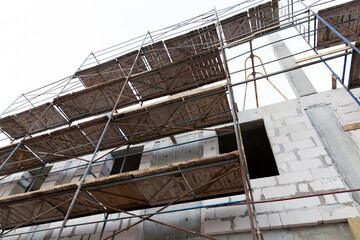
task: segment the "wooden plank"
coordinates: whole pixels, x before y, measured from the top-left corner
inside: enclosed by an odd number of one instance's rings
[[[54,103],[73,121],[74,120],[79,119],[98,114],[112,110],[113,107],[124,84],[125,79],[120,79],[91,87],[90,87],[82,91],[58,97],[59,98],[54,99]],[[132,105],[138,103],[137,99],[130,87],[126,85],[122,96],[117,106],[118,108]]]
[[[226,42],[226,44],[229,44],[243,38],[248,36],[251,35],[251,30],[250,26],[249,19],[247,12],[243,12],[225,19],[220,21],[225,38]]]
[[[273,31],[273,30],[278,28],[279,25],[278,0],[273,0],[249,9],[248,11],[250,19],[252,33],[255,34],[260,31],[263,32],[268,32]],[[270,28],[272,29],[267,30],[265,29]]]
[[[350,72],[349,90],[350,89],[356,88],[360,87],[360,55],[355,51],[353,51],[352,56]],[[360,42],[356,42],[355,47],[360,48]]]
[[[59,126],[63,125],[67,123],[66,119],[49,103],[46,103],[41,105],[19,113],[5,117],[0,120],[0,128],[12,137],[12,138],[17,139],[24,137],[27,132],[33,127],[32,134],[55,128]],[[46,113],[43,112],[47,109]]]
[[[171,58],[173,62],[181,61],[185,59],[191,59],[194,55],[202,54],[208,52],[217,48],[216,46],[219,42],[215,24],[213,24],[194,30],[182,35],[169,39],[164,42],[167,48]]]
[[[187,175],[195,186],[202,184],[214,178],[221,169],[230,169],[238,166],[238,161],[228,162],[223,162],[227,160],[237,159],[237,152],[231,152],[210,157],[197,159],[160,166],[88,180],[84,182],[83,188],[86,189],[102,203],[117,208],[128,210],[142,209],[152,206],[158,206],[170,202],[189,190],[185,182],[180,174],[168,173],[171,171],[182,169],[183,173]],[[30,192],[18,194],[0,198],[0,225],[9,228],[16,226],[33,217],[48,211],[54,207],[63,203],[61,207],[37,218],[31,222],[27,222],[24,226],[43,223],[51,221],[55,221],[63,219],[64,215],[77,188],[79,183],[70,183],[62,185]],[[194,195],[190,194],[178,202],[183,202],[204,199],[238,193],[242,189],[241,180],[241,176],[230,174],[213,184],[205,191],[201,192],[200,197],[195,199]],[[91,204],[91,200],[85,192],[81,192],[79,197],[71,214],[70,218],[82,216],[92,215],[103,211],[101,207]],[[209,166],[205,164],[219,163],[219,166]],[[191,169],[192,165],[202,167],[201,169]],[[121,182],[132,179],[132,182]],[[93,186],[93,190],[88,188]]]
[[[351,218],[347,219],[349,226],[355,239],[356,240],[360,240],[360,217],[354,217],[356,218]]]
[[[337,5],[329,8],[323,9],[319,11],[319,15],[326,21],[333,26],[334,30],[335,29],[346,38],[350,39],[352,41],[356,41],[360,39],[359,33],[360,31],[360,21],[359,17],[360,7],[360,3],[358,0],[354,0],[349,2]],[[322,49],[340,44],[343,44],[343,41],[321,21],[318,21],[317,46],[318,49]]]
[[[150,45],[148,45],[142,48],[141,51],[142,54],[146,59],[151,68],[151,69],[155,69],[163,67],[171,64],[171,62],[163,42],[159,41]]]
[[[133,144],[160,138],[189,131],[197,127],[204,127],[231,122],[232,120],[230,109],[225,90],[225,85],[221,85],[214,87],[205,89],[201,89],[188,93],[178,95],[165,100],[153,103],[119,113],[114,115],[113,121],[110,125],[100,146],[100,150],[103,150],[123,145],[127,141],[118,129],[119,127],[127,136],[128,140],[131,140]],[[79,124],[27,139],[24,141],[24,145],[30,149],[36,154],[45,162],[52,162],[88,154],[93,152],[109,117],[105,116],[99,118],[90,120]],[[9,164],[2,170],[11,173],[33,167],[41,166],[41,162],[30,152],[23,147],[10,159],[9,163],[25,160],[19,165]],[[5,161],[7,157],[15,147],[17,145],[11,145],[6,147],[0,148],[0,162]],[[190,121],[200,117],[201,121]],[[164,127],[153,130],[159,125]],[[213,99],[218,99],[214,103]],[[187,101],[186,106],[183,101]],[[175,128],[170,127],[175,124]],[[156,118],[156,122],[152,121]]]
[[[147,100],[188,90],[225,79],[225,71],[224,71],[219,52],[211,52],[204,55],[197,55],[191,60],[182,61],[174,63],[170,66],[161,69],[161,71],[153,71],[146,74],[135,76],[130,80],[143,100]]]
[[[134,62],[139,51],[138,50],[131,52],[127,53],[109,61],[95,66],[90,68],[79,71],[75,75],[80,78],[86,87],[94,86],[106,82],[127,77],[133,64],[134,64],[134,68],[133,69],[132,74],[140,73],[146,71],[147,71],[145,64],[140,55],[135,63]]]
[[[128,77],[128,76],[133,65],[134,65],[131,75],[147,71],[145,64],[140,56],[137,58],[136,63],[135,60],[139,51],[137,50],[132,52],[131,52],[119,57],[116,59],[118,63],[121,67],[124,74],[124,77]]]
[[[194,59],[173,63],[170,66],[164,67],[160,70],[152,70],[145,73],[135,74],[130,80],[133,85],[135,90],[139,95],[143,101],[150,100],[155,98],[177,93],[188,90],[225,79],[225,74],[219,52],[211,52],[205,55],[196,55]],[[86,117],[99,114],[111,110],[116,100],[125,80],[123,77],[119,79],[113,80],[69,94],[54,99],[54,103],[72,120],[77,120]],[[138,101],[130,87],[126,86],[124,93],[117,107],[126,107],[138,103]]]
[[[337,78],[332,74],[331,74],[332,88],[333,90],[337,88]]]
[[[124,78],[124,74],[116,59],[113,59],[109,61],[99,65],[80,71],[76,72],[76,76],[80,78],[86,87],[89,87],[97,85],[105,82],[114,80]]]
[[[336,53],[338,52],[348,50],[353,48],[350,46],[346,46],[344,47],[343,47],[329,51],[318,54],[303,58],[296,60],[295,59],[295,63],[298,63],[306,61],[320,57],[326,56],[331,54]]]
[[[346,125],[345,125],[342,127],[344,131],[350,131],[360,129],[360,122],[355,123]]]

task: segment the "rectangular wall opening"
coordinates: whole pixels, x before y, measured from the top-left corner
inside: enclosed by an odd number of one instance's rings
[[[115,159],[114,158],[114,162],[110,175],[137,170],[139,169],[141,159],[144,146],[140,146],[136,147],[132,147],[128,149],[125,149],[113,152],[112,155]],[[129,155],[130,156],[125,156],[125,155]]]
[[[257,120],[240,124],[241,134],[243,141],[244,147],[250,178],[253,179],[272,176],[279,175],[278,169],[273,154],[270,143],[267,136],[265,128],[263,119]],[[219,153],[224,153],[233,151],[237,150],[236,140],[235,133],[229,134],[225,132],[216,131],[218,135],[219,149]],[[233,130],[233,127],[226,127],[225,129],[229,129]]]
[[[45,180],[52,168],[52,166],[46,166],[48,167],[34,169],[29,171],[29,175],[32,177],[30,182],[25,191],[26,192],[38,190],[40,189]]]

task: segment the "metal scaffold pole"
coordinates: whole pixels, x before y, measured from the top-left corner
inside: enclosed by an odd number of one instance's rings
[[[117,107],[118,104],[131,75],[134,68],[136,62],[140,54],[142,46],[144,45],[146,39],[148,34],[146,34],[137,54],[137,55],[127,77],[115,103],[112,111],[105,126],[100,138],[98,141],[96,148],[88,165],[85,171],[72,200],[69,207],[65,217],[63,221],[58,235],[56,239],[59,240],[61,236],[62,232],[66,225],[66,223],[69,218],[75,203],[79,195],[82,188],[82,184],[84,183],[87,176],[90,172],[93,163],[96,157],[96,155],[99,150],[101,144],[107,131]]]
[[[221,56],[222,54],[222,60],[224,67],[226,78],[230,101],[229,102],[233,119],[237,146],[239,153],[240,168],[246,200],[248,211],[251,229],[252,235],[252,239],[254,240],[258,239],[259,230],[256,221],[254,206],[251,205],[251,201],[253,201],[252,197],[250,181],[247,169],[247,166],[245,158],[244,150],[239,123],[238,117],[236,111],[236,105],[233,91],[232,87],[231,78],[229,73],[225,51],[223,45],[222,33],[220,23],[216,9],[214,8],[216,19],[216,27],[217,27],[220,46]]]

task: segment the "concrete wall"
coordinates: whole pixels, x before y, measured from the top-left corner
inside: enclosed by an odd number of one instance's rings
[[[279,172],[278,176],[256,179],[251,180],[255,200],[273,199],[341,190],[358,187],[359,159],[360,130],[345,132],[341,129],[342,125],[357,122],[360,118],[360,109],[342,88],[331,91],[312,95],[239,113],[241,123],[263,118]],[[345,219],[359,215],[359,199],[357,194],[342,193],[324,196],[260,204],[256,204],[257,219],[266,239],[353,239]],[[250,229],[247,208],[243,205],[212,208],[206,208],[156,216],[157,220],[187,228],[222,239],[250,239]],[[176,147],[143,154],[139,169],[198,157],[215,155],[219,153],[217,138],[211,138],[206,140]],[[113,238],[117,239],[199,239],[191,235],[166,227],[147,222]],[[99,239],[102,223],[67,228],[62,235],[64,239]],[[19,229],[15,232],[25,232],[20,236],[9,237],[3,239],[54,239],[58,230],[50,230],[28,235],[26,231],[38,229],[48,229],[61,223],[57,222]],[[44,181],[43,188],[72,181],[78,181],[83,172],[83,168],[78,170],[69,170],[64,173],[50,176]],[[172,206],[172,209],[244,200],[244,194]],[[125,227],[136,220],[123,219],[107,223],[104,236],[109,236],[117,230]],[[186,134],[175,137],[179,143],[206,137],[216,136],[216,132],[205,131]],[[154,142],[144,144],[144,151],[173,144],[168,137]],[[93,171],[96,176],[107,175],[111,169],[110,165],[93,166]],[[69,224],[102,220],[104,215],[96,215],[83,218],[70,220]],[[53,164],[52,172],[67,167],[79,164],[78,160]],[[135,212],[137,214],[154,211],[154,208]],[[110,218],[124,217],[124,214],[112,214]]]
[[[360,159],[359,152],[359,145],[358,130],[351,133],[343,133],[341,125],[360,120],[360,109],[343,89],[336,90],[327,92],[264,107],[257,111],[241,112],[239,117],[242,119],[255,118],[263,117],[280,175],[276,176],[251,180],[255,200],[273,199],[319,193],[354,188],[360,181],[356,181],[360,168],[359,162],[351,164],[352,170],[342,168],[355,159]],[[359,216],[356,194],[344,193],[294,200],[260,204],[256,204],[257,219],[262,230],[326,224],[326,223],[345,222],[347,218]],[[202,233],[211,235],[226,234],[250,231],[250,226],[246,206],[232,206],[228,207],[206,209],[202,209]],[[244,199],[243,195],[205,201],[203,201],[204,205],[209,204],[233,201]],[[332,138],[325,134],[336,130],[340,132]],[[324,115],[324,111],[328,114],[327,118],[313,117]],[[333,127],[334,123],[338,126],[337,130]],[[329,235],[327,239],[336,239]],[[330,142],[336,138],[335,144]]]

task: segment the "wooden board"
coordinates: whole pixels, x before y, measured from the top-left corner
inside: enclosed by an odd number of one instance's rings
[[[355,239],[356,240],[360,240],[360,217],[353,217],[355,218],[351,218],[347,219],[348,223],[348,224],[353,235]]]
[[[135,65],[134,62],[137,56],[139,51],[138,50],[131,52],[124,55],[116,59],[121,68],[123,73],[124,73],[124,77],[128,77],[131,71],[131,75],[133,74],[140,73],[146,71],[147,71],[147,69],[141,57],[141,55],[139,55],[135,63]],[[131,69],[133,65],[134,65],[133,70],[132,68],[132,72]]]
[[[162,101],[123,112],[115,115],[105,134],[99,149],[102,150],[120,146],[128,140],[132,143],[138,143],[179,133],[190,131],[194,128],[199,128],[231,122],[232,118],[227,100],[225,85],[206,89],[202,89],[189,93],[176,96]],[[79,124],[27,139],[24,141],[24,145],[32,151],[43,161],[48,163],[88,154],[93,153],[108,120],[107,116],[91,120]],[[32,155],[23,154],[20,159],[26,164],[19,169],[16,165],[11,164],[4,170],[0,172],[0,174],[13,173],[22,170],[26,170],[26,167],[37,167],[41,166],[41,162]],[[6,153],[15,148],[15,144],[7,147],[0,148],[0,153],[4,152],[3,156],[0,160],[1,165],[6,159]],[[9,161],[9,163],[18,162],[18,156],[14,155]]]
[[[211,25],[200,28],[179,36],[166,40],[165,43],[171,58],[173,62],[182,61],[180,60],[188,59],[196,55],[208,52],[217,49],[219,42],[215,24],[211,24]]]
[[[328,23],[334,27],[337,31],[352,42],[360,39],[359,33],[360,31],[360,2],[357,0],[353,0],[353,1],[334,6],[326,9],[320,10],[319,13],[320,17],[324,19]],[[321,21],[317,20],[318,21],[317,42],[317,48],[321,49],[344,43],[341,39]]]
[[[155,69],[163,67],[168,65],[172,63],[171,62],[168,54],[162,41],[160,41],[146,46],[141,49],[141,55],[145,57],[148,64],[150,65],[151,69]]]
[[[76,92],[59,97],[54,99],[54,103],[63,111],[70,120],[74,120],[79,119],[98,114],[109,111],[111,111],[114,106],[119,94],[121,90],[124,85],[125,79],[121,78],[122,79],[114,80],[87,88],[79,92]],[[138,103],[137,99],[129,85],[126,85],[117,107],[123,107]]]
[[[274,26],[278,26],[279,24],[279,15],[278,0],[273,0],[262,4],[261,4],[248,10],[250,19],[252,32],[255,33],[258,31],[262,31],[264,32],[263,33],[267,32],[272,31],[277,28],[273,28]],[[272,26],[271,30],[267,31],[263,31],[264,30]]]
[[[55,131],[50,134],[46,134],[35,137],[24,141],[24,145],[30,149],[43,161],[47,163],[55,161],[62,159],[68,159],[74,156],[78,156],[95,150],[95,148],[82,132],[78,126],[75,125],[68,128],[63,129]]]
[[[113,59],[109,61],[81,71],[77,71],[76,75],[83,83],[86,87],[88,87],[103,83],[103,82],[112,81],[110,80],[120,79],[124,78],[124,73],[123,73],[121,68],[118,64],[118,63],[117,59]]]
[[[243,12],[238,14],[220,21],[225,38],[227,44],[231,43],[238,40],[248,36],[251,35],[251,30],[250,26],[249,19],[247,12]]]
[[[163,137],[186,131],[190,131],[195,128],[200,128],[208,126],[220,124],[232,121],[232,117],[230,111],[230,107],[227,100],[227,96],[223,86],[203,90],[196,91],[189,94],[184,94],[169,99],[165,102],[161,102],[139,108],[128,112],[116,114],[113,122],[124,132],[128,139],[134,143]]]
[[[360,129],[360,122],[355,123],[342,126],[343,130],[346,131],[350,131]]]
[[[26,135],[26,134],[32,127],[33,129],[30,133],[35,133],[54,128],[67,123],[66,119],[49,103],[46,103],[34,108],[21,112],[17,114],[8,116],[0,119],[0,128],[14,139],[18,139]]]
[[[16,150],[10,159],[9,159],[7,163],[0,172],[0,175],[4,175],[14,173],[12,172],[17,172],[24,171],[29,168],[34,167],[34,165],[38,165],[41,163],[40,162],[36,156],[23,146],[21,146],[17,151]],[[0,165],[2,165],[7,159],[11,154],[15,148],[16,148],[17,144],[13,144],[8,146],[0,148]]]
[[[237,151],[209,157],[197,159],[155,167],[107,176],[85,181],[83,185],[83,189],[87,190],[99,201],[103,204],[116,208],[127,210],[141,209],[160,205],[168,203],[176,199],[188,191],[208,182],[225,173],[239,166]],[[30,192],[0,198],[0,225],[7,229],[18,225],[59,205],[60,207],[31,221],[25,223],[24,226],[43,223],[53,221],[62,220],[67,210],[79,183],[71,183],[62,185]],[[236,170],[220,179],[197,190],[193,194],[189,194],[178,202],[193,201],[240,193],[243,189],[240,171]],[[99,206],[91,204],[91,198],[83,192],[81,192],[71,213],[70,218],[95,214],[104,211]]]
[[[144,101],[188,90],[225,79],[225,72],[220,57],[219,52],[212,52],[205,55],[197,55],[191,60],[177,62],[170,65],[159,70],[152,70],[141,74],[137,74],[130,78],[130,81],[138,95]],[[116,80],[112,80],[95,86],[89,87],[81,91],[65,95],[54,99],[54,103],[72,120],[80,119],[86,117],[106,112],[112,109],[118,96],[120,90],[124,83],[124,77]],[[130,87],[126,86],[117,108],[126,107],[133,104],[138,103],[138,101]]]
[[[350,74],[349,89],[351,89],[360,87],[360,55],[354,50],[352,54],[351,67]],[[360,42],[356,42],[355,47],[357,47],[359,50],[360,48]]]
[[[109,81],[123,78],[127,77],[134,62],[138,53],[138,50],[131,52],[106,62],[84,70],[79,71],[75,74],[83,82],[86,87],[88,87],[103,83]],[[134,74],[142,72],[147,71],[145,64],[139,55],[133,69],[132,74]]]
[[[160,70],[151,71],[145,74],[132,77],[130,80],[136,89],[142,100],[149,100],[158,97],[169,95],[183,91],[185,91],[208,84],[225,79],[225,72],[222,64],[220,55],[218,51],[212,52],[203,55],[196,55],[193,59],[177,62],[167,67],[165,67]]]

